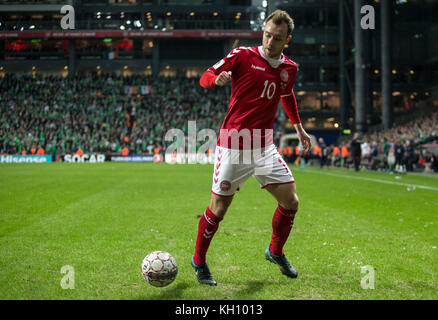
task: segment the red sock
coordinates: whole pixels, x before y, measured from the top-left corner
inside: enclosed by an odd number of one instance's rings
[[[211,241],[218,228],[219,222],[223,219],[217,217],[213,214],[208,205],[203,215],[200,219],[198,226],[198,231],[196,244],[194,258],[194,262],[198,265],[202,265],[206,263],[206,254],[209,247]]]
[[[274,255],[280,256],[283,255],[283,247],[286,242],[288,238],[293,225],[294,218],[297,210],[290,210],[284,209],[279,204],[273,216],[272,223],[272,229],[273,229],[270,246],[269,245],[270,252]]]

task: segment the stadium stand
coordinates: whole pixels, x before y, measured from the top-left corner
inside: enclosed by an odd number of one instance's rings
[[[163,139],[165,132],[171,128],[187,128],[187,119],[197,121],[197,129],[209,128],[218,129],[227,109],[228,98],[226,90],[206,90],[199,86],[198,79],[160,77],[154,80],[150,77],[137,75],[125,77],[109,74],[99,75],[86,72],[73,78],[64,78],[56,76],[39,75],[35,78],[25,75],[8,74],[0,80],[1,102],[0,153],[15,154],[34,154],[40,147],[48,154],[76,153],[79,149],[85,152],[121,152],[124,146],[132,152],[140,154],[151,154],[154,147],[164,148]]]
[[[396,125],[392,129],[383,130],[381,129],[364,134],[361,140],[361,148],[362,152],[361,161],[361,166],[363,169],[402,173],[407,172],[438,172],[438,156],[433,151],[438,145],[438,112],[433,111],[415,119]],[[327,147],[327,160],[325,165],[330,166],[353,168],[353,161],[350,152],[350,147],[348,137],[344,136],[338,140],[338,145],[331,145]],[[317,144],[310,155],[305,155],[306,162],[316,159],[319,163],[321,159],[321,148]],[[345,147],[349,151],[342,155],[341,149]]]
[[[199,86],[197,78],[175,77],[162,77],[154,78],[142,75],[123,76],[114,74],[81,73],[73,78],[45,75],[24,75],[8,74],[0,80],[1,99],[0,154],[48,154],[54,157],[59,154],[74,153],[115,153],[122,154],[123,149],[130,153],[141,154],[151,154],[165,151],[168,146],[163,139],[165,132],[172,128],[187,128],[187,120],[196,121],[197,129],[211,128],[218,132],[228,106],[228,90],[215,89],[207,90]],[[437,156],[422,146],[428,143],[438,143],[438,112],[431,113],[389,129],[369,133],[363,136],[362,151],[362,167],[369,169],[387,171],[392,171],[403,165],[407,171],[438,172]],[[342,156],[341,147],[349,148],[348,141],[344,138],[339,145],[328,145],[325,165],[352,167],[351,156]],[[275,125],[277,142],[285,131],[286,117],[282,113]],[[288,146],[283,151],[288,162],[295,162],[299,156],[295,150]],[[321,158],[321,148],[316,144],[311,154],[304,155],[306,162]]]
[[[205,90],[198,85],[198,80],[203,71],[238,46],[259,45],[265,16],[276,9],[288,10],[294,18],[295,29],[291,43],[284,48],[284,53],[299,65],[299,71],[294,88],[303,125],[317,140],[322,138],[326,147],[317,146],[308,154],[301,154],[295,141],[281,150],[286,160],[297,163],[302,159],[315,165],[352,166],[349,148],[352,132],[364,132],[362,168],[378,170],[436,171],[436,124],[438,47],[434,37],[436,33],[436,2],[427,0],[393,1],[388,12],[394,12],[391,32],[392,62],[385,65],[381,59],[382,38],[380,31],[358,30],[369,46],[363,46],[366,69],[360,74],[364,84],[360,104],[355,99],[355,55],[353,15],[355,1],[322,0],[272,1],[244,0],[131,0],[67,1],[75,7],[75,30],[62,30],[60,8],[65,1],[52,0],[14,1],[1,1],[0,24],[0,154],[44,154],[59,155],[70,153],[152,154],[167,149],[163,134],[170,128],[187,129],[187,121],[196,120],[198,130],[209,128],[218,131],[228,107],[229,88]],[[282,134],[296,132],[280,106],[278,116],[274,125],[275,141],[278,146]],[[375,2],[376,16],[384,17],[383,2]],[[383,90],[383,83],[392,85],[390,90]],[[397,121],[403,115],[408,121]],[[428,104],[436,111],[423,107]],[[325,162],[320,160],[323,151]]]

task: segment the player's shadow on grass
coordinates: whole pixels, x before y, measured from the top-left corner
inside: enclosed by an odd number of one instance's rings
[[[258,291],[259,291],[264,287],[266,283],[264,281],[254,280],[255,281],[251,281],[247,282],[245,287],[237,291],[235,295],[236,297],[243,296],[247,297],[249,295],[253,294]]]
[[[149,296],[144,297],[140,297],[137,299],[142,300],[175,300],[180,299],[183,295],[184,290],[188,288],[190,286],[185,282],[179,282],[179,283],[173,286],[169,286],[169,288],[155,288],[158,290],[164,290],[159,293]]]

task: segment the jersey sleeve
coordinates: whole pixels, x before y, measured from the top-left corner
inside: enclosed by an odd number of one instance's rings
[[[215,85],[215,81],[218,76],[212,73],[207,70],[207,71],[204,72],[200,79],[200,85],[204,88],[210,88],[214,86]]]
[[[285,97],[294,95],[293,94],[293,87],[294,87],[298,69],[296,65],[295,65],[291,68],[290,75],[290,76],[287,83],[286,88],[282,94],[281,95],[282,98]]]
[[[239,57],[241,56],[243,48],[235,48],[225,57],[219,61],[214,65],[207,70],[213,73],[213,74],[218,75],[223,71],[229,71],[233,72],[236,67],[238,63]]]
[[[284,108],[292,124],[297,124],[301,123],[300,117],[298,112],[296,99],[293,90],[290,95],[282,97],[281,96],[281,101]]]

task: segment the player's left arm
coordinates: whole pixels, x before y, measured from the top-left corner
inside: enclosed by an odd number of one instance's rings
[[[298,112],[296,99],[293,90],[291,95],[283,96],[282,95],[281,100],[282,104],[289,118],[294,126],[297,133],[300,141],[305,151],[309,152],[311,148],[311,141],[309,136],[304,129],[301,123],[300,117]]]

